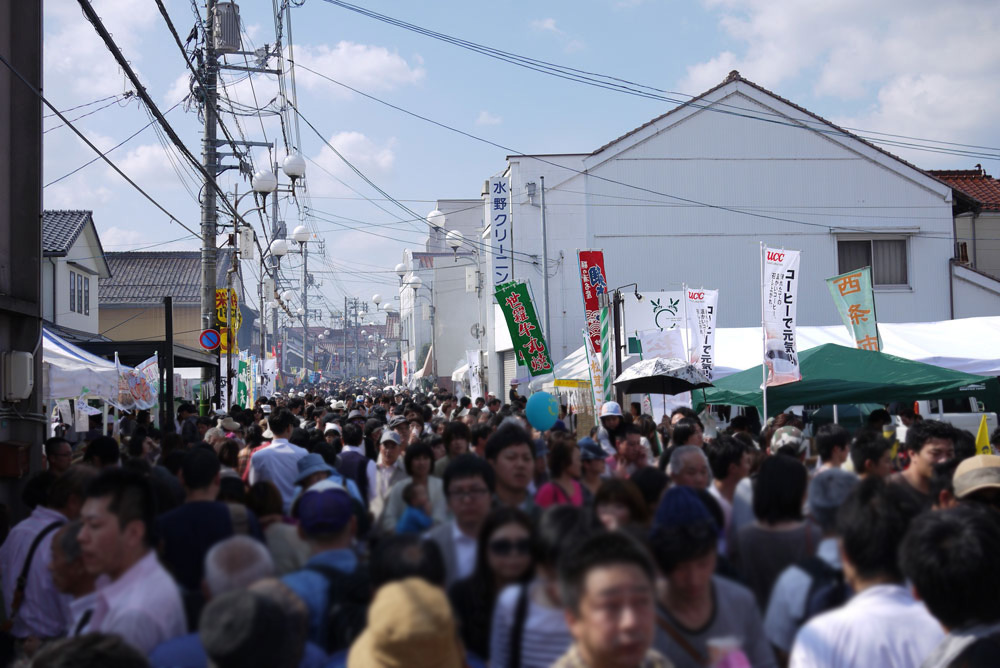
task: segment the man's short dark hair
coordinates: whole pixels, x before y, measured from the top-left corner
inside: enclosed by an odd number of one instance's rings
[[[221,464],[218,456],[211,446],[197,446],[186,453],[181,466],[181,472],[185,487],[191,490],[202,490],[210,487],[221,469]]]
[[[874,464],[878,463],[887,451],[892,449],[893,443],[877,432],[863,431],[853,441],[850,447],[850,456],[855,472],[861,474],[866,473],[866,462],[870,461]]]
[[[722,480],[728,477],[731,464],[739,467],[744,456],[749,450],[747,444],[743,441],[720,433],[705,449],[713,476],[717,480]]]
[[[958,466],[962,462],[957,458],[953,458],[942,462],[939,462],[934,465],[929,483],[929,494],[935,506],[939,501],[941,492],[947,491],[954,496],[954,489],[953,482],[954,474]]]
[[[491,435],[487,441],[485,449],[485,459],[495,461],[501,452],[507,448],[523,444],[529,447],[532,451],[532,456],[534,456],[534,450],[531,437],[525,429],[516,424],[508,423],[502,425]]]
[[[466,453],[456,457],[449,462],[443,474],[443,486],[446,497],[450,496],[450,485],[456,481],[476,477],[480,477],[488,487],[489,491],[493,493],[495,486],[495,480],[493,468],[486,461],[471,453]]]
[[[946,628],[953,629],[979,624],[994,624],[1000,620],[1000,597],[995,595],[1000,589],[1000,573],[995,564],[996,555],[1000,553],[1000,516],[994,510],[967,506],[961,506],[949,510],[927,513],[915,519],[905,537],[900,552],[901,572],[913,586],[931,614]]]
[[[113,465],[118,463],[121,455],[119,445],[112,437],[104,436],[100,436],[89,443],[84,457],[84,461],[93,462],[95,458],[100,460],[101,466],[106,466]]]
[[[454,439],[463,439],[467,441],[471,441],[471,431],[465,423],[458,421],[447,422],[442,436],[445,444],[449,446]]]
[[[177,413],[185,413],[194,414],[197,412],[195,407],[192,403],[185,402],[178,405],[177,409]]]
[[[212,428],[216,426],[216,421],[214,418],[207,416],[201,416],[196,419],[196,424],[200,426],[205,426],[209,428]]]
[[[677,446],[686,445],[690,439],[700,431],[698,422],[692,418],[683,418],[673,426],[672,435],[672,443]]]
[[[648,577],[650,590],[655,580],[655,570],[647,550],[637,541],[625,533],[615,532],[602,532],[590,536],[574,551],[565,555],[559,566],[559,581],[562,606],[578,614],[580,601],[583,597],[587,577],[590,572],[598,568],[620,565],[636,566]]]
[[[446,581],[446,570],[443,556],[437,543],[414,534],[393,534],[380,539],[374,547],[369,564],[369,573],[372,586],[375,590],[385,584],[402,580],[411,577],[417,577],[443,589]]]
[[[924,420],[915,423],[910,426],[907,431],[905,444],[907,449],[918,454],[928,441],[932,439],[943,439],[955,442],[955,429],[949,424],[935,420]]]
[[[76,465],[71,467],[54,480],[48,490],[47,507],[54,509],[64,509],[75,495],[81,502],[89,485],[98,475],[97,469],[87,465]]]
[[[817,451],[822,462],[826,462],[830,460],[833,454],[834,448],[842,448],[847,449],[851,441],[851,436],[847,429],[837,424],[829,424],[821,427],[816,433],[814,441],[816,446]]]
[[[490,398],[487,402],[487,406],[492,406],[497,405],[502,403],[500,399],[497,397],[492,397],[494,398]]]
[[[669,576],[676,568],[683,564],[705,556],[717,549],[719,533],[714,520],[705,520],[683,525],[667,527],[657,527],[652,530],[649,537],[649,545],[657,565],[662,573]]]
[[[287,409],[282,409],[271,413],[268,417],[268,425],[272,433],[276,436],[284,433],[294,426],[298,424],[297,418]]]
[[[109,498],[108,511],[118,517],[119,528],[123,529],[133,521],[140,521],[144,526],[144,541],[147,546],[152,546],[156,543],[154,534],[155,520],[157,510],[155,496],[152,485],[148,478],[126,469],[111,468],[103,471],[89,484],[86,490],[86,498],[91,499]]]
[[[760,522],[771,524],[802,519],[802,506],[808,483],[808,472],[803,464],[796,458],[780,456],[772,456],[765,459],[762,463],[753,484],[753,513]]]
[[[349,422],[342,427],[342,440],[345,445],[358,446],[362,444],[364,435],[363,434],[363,428],[351,422]]]
[[[53,437],[44,441],[44,454],[47,456],[52,456],[62,443],[70,445],[69,441],[61,437]]]
[[[901,583],[902,577],[898,562],[899,546],[911,521],[920,511],[919,505],[910,492],[897,483],[887,483],[880,478],[872,477],[864,480],[854,489],[840,509],[838,516],[838,527],[845,555],[862,579],[888,578]]]
[[[493,430],[486,424],[480,423],[474,426],[470,431],[471,435],[470,441],[472,445],[476,443],[481,439],[488,439]]]

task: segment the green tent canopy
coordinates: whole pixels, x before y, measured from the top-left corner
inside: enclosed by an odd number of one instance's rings
[[[767,389],[768,418],[794,405],[854,404],[868,402],[884,404],[894,401],[975,397],[984,403],[988,411],[1000,411],[1000,382],[997,378],[963,373],[878,352],[827,344],[800,352],[799,359],[803,380]],[[753,406],[763,414],[762,379],[762,366],[758,366],[717,381],[713,387],[691,393],[695,411],[700,412],[705,404]]]

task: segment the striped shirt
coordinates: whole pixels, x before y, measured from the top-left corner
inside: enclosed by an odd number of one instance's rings
[[[562,657],[573,642],[565,621],[564,611],[559,606],[553,606],[540,602],[545,598],[541,581],[536,579],[528,585],[529,600],[520,645],[521,668],[548,668]],[[518,601],[522,589],[522,585],[512,585],[505,588],[498,599],[494,612],[490,646],[490,668],[505,668],[510,665],[512,646],[511,638]]]

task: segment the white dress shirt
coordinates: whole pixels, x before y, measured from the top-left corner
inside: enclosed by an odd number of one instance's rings
[[[248,483],[252,485],[261,480],[273,482],[282,496],[285,515],[289,514],[295,495],[295,480],[298,476],[297,461],[309,452],[283,438],[275,438],[270,445],[254,453],[251,458],[249,465]]]
[[[475,568],[477,556],[477,548],[478,546],[476,537],[469,537],[460,530],[456,522],[452,519],[452,535],[455,547],[456,567],[456,580],[461,580],[471,575]]]
[[[117,634],[145,655],[162,642],[186,634],[187,626],[183,603],[176,583],[158,561],[155,552],[151,550],[116,580],[109,583],[97,591],[93,615],[86,631]]]
[[[36,550],[28,573],[23,602],[15,618],[11,633],[19,639],[31,635],[42,638],[52,638],[65,634],[70,619],[69,608],[70,597],[60,594],[54,585],[48,566],[52,559],[51,542],[58,529],[48,533],[40,542]],[[3,597],[5,609],[10,612],[17,581],[33,541],[44,528],[56,521],[67,522],[67,518],[57,511],[39,506],[27,518],[15,525],[0,549],[0,569],[2,573]]]
[[[796,637],[789,663],[790,668],[845,668],[877,666],[881,668],[918,668],[931,654],[944,637],[942,627],[927,611],[924,604],[914,599],[906,587],[898,585],[877,585],[864,590],[857,594],[842,608],[817,616],[801,629]]]

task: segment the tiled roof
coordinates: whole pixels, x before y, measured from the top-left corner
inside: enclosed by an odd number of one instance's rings
[[[978,202],[983,210],[1000,211],[1000,181],[987,174],[980,168],[969,170],[927,170],[928,174],[935,177]]]
[[[165,296],[173,296],[175,304],[199,304],[201,295],[201,251],[134,251],[105,253],[113,278],[99,280],[99,302],[104,305],[159,304]],[[228,267],[228,254],[220,251],[217,265],[218,285],[225,285],[225,273]]]
[[[44,210],[43,215],[42,227],[43,249],[45,256],[60,255],[65,255],[69,250],[82,232],[86,224],[92,217],[92,211],[82,210]]]

